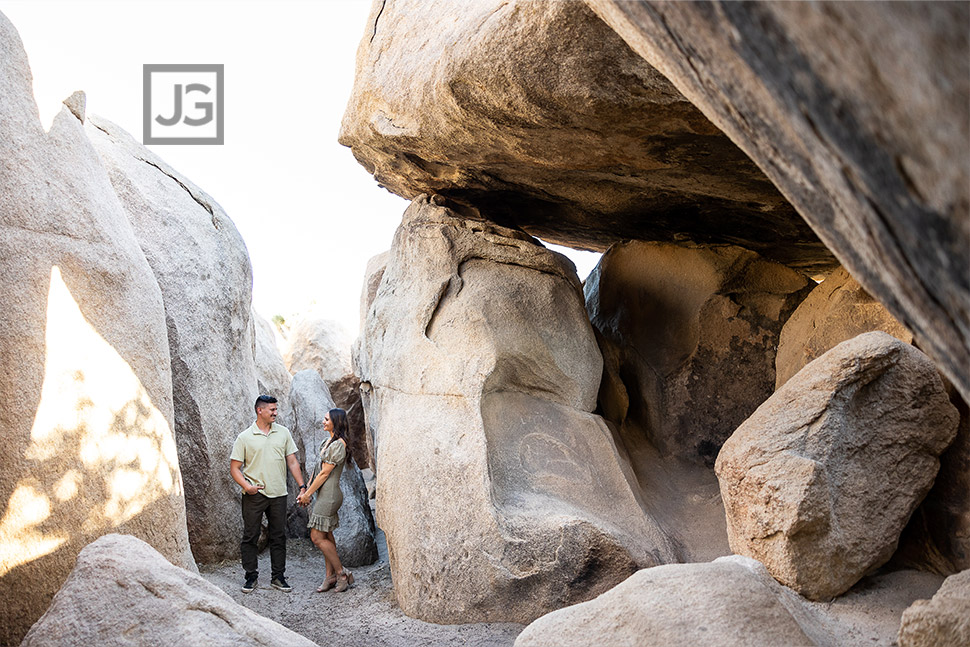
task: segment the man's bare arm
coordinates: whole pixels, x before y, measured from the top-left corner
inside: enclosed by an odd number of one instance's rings
[[[295,453],[286,456],[286,461],[290,472],[298,485],[302,486],[304,483],[302,472],[299,461]]]
[[[242,462],[237,460],[230,460],[230,473],[234,481],[242,487],[245,493],[251,495],[257,493],[264,486],[256,486],[247,481],[241,471]]]

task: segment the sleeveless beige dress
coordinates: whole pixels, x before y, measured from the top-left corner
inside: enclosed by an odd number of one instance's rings
[[[342,441],[330,439],[321,449],[319,465],[315,471],[318,474],[323,464],[328,463],[334,466],[327,479],[315,494],[316,498],[309,518],[308,527],[325,532],[333,531],[339,524],[337,513],[344,499],[340,487],[340,479],[346,460],[346,445]]]

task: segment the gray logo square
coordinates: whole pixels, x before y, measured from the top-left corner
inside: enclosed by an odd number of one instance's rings
[[[209,144],[224,145],[224,64],[143,64],[143,144],[186,144],[190,145]]]

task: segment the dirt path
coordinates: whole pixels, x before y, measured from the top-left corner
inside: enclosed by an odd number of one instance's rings
[[[316,593],[315,589],[323,579],[324,561],[321,553],[307,539],[287,541],[287,580],[294,590],[286,594],[270,587],[270,567],[268,550],[259,556],[260,577],[257,590],[249,594],[242,593],[243,572],[238,561],[203,568],[201,573],[204,578],[226,592],[237,602],[257,613],[273,620],[323,646],[338,645],[342,647],[412,647],[433,646],[510,647],[519,633],[524,629],[523,625],[494,623],[458,625],[438,625],[417,620],[404,615],[394,599],[385,544],[380,543],[381,559],[372,566],[352,569],[356,579],[355,586],[345,593]]]

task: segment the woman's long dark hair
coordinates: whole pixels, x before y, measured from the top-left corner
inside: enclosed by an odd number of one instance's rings
[[[334,408],[329,410],[329,414],[333,427],[334,440],[343,439],[347,444],[349,433],[349,425],[346,412],[340,408]]]

